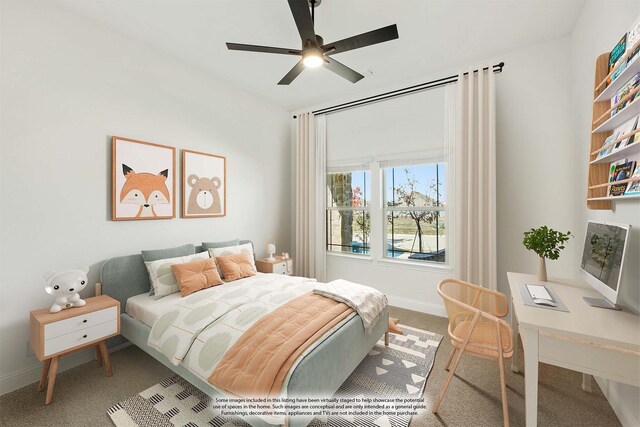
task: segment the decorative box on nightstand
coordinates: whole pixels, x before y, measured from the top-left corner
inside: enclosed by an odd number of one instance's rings
[[[120,304],[117,300],[105,295],[85,299],[85,306],[66,309],[56,313],[50,313],[48,308],[30,312],[30,336],[31,348],[35,354],[43,363],[41,380],[39,386],[39,391],[43,391],[48,377],[48,384],[45,405],[51,402],[60,357],[73,352],[91,347],[95,347],[99,367],[104,362],[108,376],[112,375],[110,360],[106,344],[106,339],[118,335],[120,331]]]
[[[276,255],[275,260],[269,260],[265,258],[256,260],[256,266],[258,271],[264,273],[272,273],[277,274],[292,275],[293,271],[293,258],[288,258],[286,259]]]

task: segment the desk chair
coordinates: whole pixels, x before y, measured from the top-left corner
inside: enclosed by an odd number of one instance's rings
[[[436,413],[441,403],[462,356],[465,352],[471,355],[498,361],[499,367],[504,425],[509,427],[509,421],[505,379],[504,359],[509,358],[513,355],[512,328],[502,319],[508,312],[507,300],[505,294],[468,283],[453,279],[444,279],[437,285],[437,291],[444,301],[449,321],[448,330],[453,348],[445,367],[449,372],[431,412]],[[453,359],[453,367],[448,369]]]

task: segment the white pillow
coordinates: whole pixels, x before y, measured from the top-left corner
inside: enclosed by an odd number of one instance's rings
[[[253,246],[250,242],[245,244],[218,248],[211,248],[208,250],[210,257],[215,259],[215,257],[238,254],[241,253],[246,253],[250,255],[249,258],[250,262],[255,270],[257,271],[255,263],[255,259],[253,250]],[[224,279],[222,272],[216,262],[220,276],[220,277]]]
[[[191,255],[145,262],[150,278],[151,283],[154,291],[154,296],[155,300],[179,291],[179,285],[170,265],[187,263],[199,259],[208,259],[209,255],[207,251]]]

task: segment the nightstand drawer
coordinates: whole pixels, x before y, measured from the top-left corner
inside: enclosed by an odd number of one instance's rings
[[[276,263],[272,265],[272,272],[275,274],[288,274],[289,270],[287,265],[287,261],[283,261],[283,262]]]
[[[115,319],[90,327],[45,340],[44,345],[44,355],[45,357],[83,345],[87,344],[93,341],[99,340],[117,333],[118,327],[117,319]]]
[[[44,340],[46,341],[67,334],[78,331],[111,321],[117,320],[118,308],[114,306],[108,308],[93,312],[50,323],[44,325]]]

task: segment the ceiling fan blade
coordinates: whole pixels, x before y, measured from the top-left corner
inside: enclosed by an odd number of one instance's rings
[[[309,6],[308,0],[287,0],[302,41],[302,46],[307,46],[309,40],[313,46],[317,46],[317,42],[314,28]]]
[[[354,70],[346,66],[332,58],[325,56],[325,60],[328,61],[324,63],[324,67],[346,79],[354,83],[355,83],[365,77]]]
[[[331,43],[326,44],[321,48],[326,52],[332,54],[340,53],[392,40],[399,38],[396,24],[394,24],[389,26],[381,28]]]
[[[303,63],[301,59],[281,80],[278,84],[279,85],[289,85],[304,69],[305,68]]]
[[[226,44],[228,49],[231,50],[245,51],[267,53],[279,54],[292,55],[301,55],[302,51],[297,49],[291,49],[274,47],[255,45],[232,43],[227,42]]]

